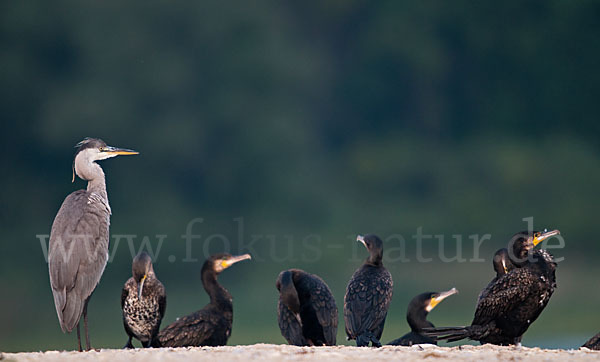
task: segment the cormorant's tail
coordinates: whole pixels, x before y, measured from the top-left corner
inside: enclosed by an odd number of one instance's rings
[[[367,347],[369,344],[370,341],[373,347],[382,347],[381,343],[373,333],[369,331],[368,331],[358,336],[357,335],[356,342],[358,347]]]
[[[445,340],[448,342],[452,342],[460,340],[467,338],[473,339],[477,339],[475,335],[473,327],[469,326],[460,326],[458,327],[449,327],[427,328],[423,328],[422,334],[435,340],[436,341]]]

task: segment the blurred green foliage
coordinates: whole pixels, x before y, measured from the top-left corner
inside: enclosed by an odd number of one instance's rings
[[[478,291],[493,277],[489,257],[515,233],[527,227],[521,218],[534,216],[536,228],[560,228],[567,248],[552,251],[565,259],[558,268],[558,288],[546,310],[525,335],[524,345],[574,348],[600,329],[598,274],[597,214],[600,182],[599,105],[600,3],[593,1],[509,1],[505,2],[387,1],[204,1],[84,2],[63,0],[51,2],[3,1],[0,5],[0,129],[2,177],[0,220],[3,241],[0,259],[0,351],[74,349],[77,336],[60,333],[38,234],[46,234],[65,195],[86,185],[80,180],[70,184],[73,145],[86,136],[101,137],[110,144],[140,150],[140,155],[103,162],[112,209],[111,234],[136,234],[135,248],[146,235],[156,248],[156,235],[167,235],[154,265],[169,294],[165,324],[206,304],[199,274],[205,251],[220,251],[216,241],[204,250],[207,235],[222,234],[231,242],[231,252],[244,252],[253,235],[264,236],[253,245],[256,258],[225,271],[220,279],[234,297],[234,328],[229,344],[284,343],[277,326],[275,278],[280,270],[296,266],[321,275],[330,285],[341,312],[346,282],[365,254],[351,238],[358,233],[401,234],[406,240],[408,262],[387,261],[395,281],[395,293],[382,340],[388,341],[409,330],[404,319],[407,302],[419,292],[457,287],[461,293],[447,300],[429,316],[437,326],[470,323]],[[116,249],[90,304],[91,339],[95,347],[121,347],[125,342],[119,307],[120,288],[130,274],[131,253],[123,242]],[[492,234],[480,251],[486,262],[441,263],[436,242],[427,243],[425,252],[433,262],[417,263],[411,237],[420,226],[425,233],[444,234],[448,256],[456,249],[450,236],[464,234],[464,255],[470,256],[469,234]],[[185,226],[197,216],[205,220],[194,227],[193,262],[181,262],[186,257]],[[346,343],[341,318],[338,343]],[[301,242],[308,235],[318,235],[316,241]],[[241,241],[238,218],[243,218]]]

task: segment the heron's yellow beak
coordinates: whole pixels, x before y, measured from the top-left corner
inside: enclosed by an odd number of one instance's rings
[[[560,234],[560,231],[558,230],[547,231],[545,230],[544,232],[536,233],[533,240],[533,245],[536,246],[541,242],[549,238]]]
[[[109,146],[107,146],[103,148],[102,147],[101,152],[113,155],[134,155],[139,154],[139,152],[134,150]]]
[[[251,259],[251,255],[249,254],[245,254],[238,256],[234,256],[228,259],[221,262],[221,266],[225,269],[240,261]]]

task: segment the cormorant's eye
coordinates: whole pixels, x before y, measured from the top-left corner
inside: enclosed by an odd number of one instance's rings
[[[534,237],[536,237],[536,238],[540,236],[540,233],[538,232],[536,233],[534,233]]]

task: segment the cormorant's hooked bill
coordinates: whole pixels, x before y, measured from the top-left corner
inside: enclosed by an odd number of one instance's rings
[[[560,230],[555,230],[549,231],[546,229],[542,232],[538,232],[534,233],[533,244],[535,246],[536,246],[541,242],[547,239],[560,234]]]
[[[448,297],[455,294],[459,294],[457,289],[453,287],[453,288],[447,291],[439,293],[431,298],[429,303],[426,307],[426,311],[429,312],[435,308],[439,303]]]
[[[359,242],[361,242],[368,250],[368,245],[366,243],[363,235],[358,235],[356,240]]]
[[[250,260],[252,255],[248,254],[244,254],[237,256],[233,256],[228,259],[224,260],[221,262],[221,266],[225,269],[233,265],[238,262],[245,260]]]
[[[147,275],[144,275],[138,285],[138,299],[142,299],[143,286],[145,281],[147,277]]]
[[[142,300],[142,295],[144,283],[148,276],[149,271],[152,270],[152,261],[150,256],[145,252],[141,252],[133,259],[132,266],[132,274],[138,285],[138,299]]]

